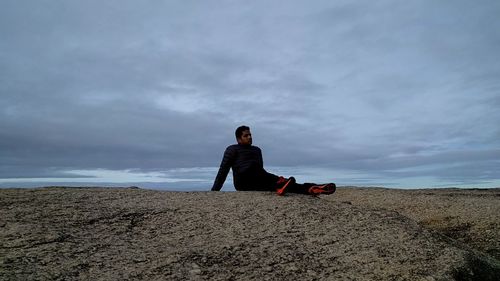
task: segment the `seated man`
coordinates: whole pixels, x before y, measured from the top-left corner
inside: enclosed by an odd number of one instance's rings
[[[252,146],[252,137],[249,126],[241,126],[237,128],[235,133],[238,144],[234,144],[226,148],[219,170],[211,190],[219,191],[222,187],[231,168],[233,171],[233,180],[236,190],[241,191],[276,191],[278,195],[283,195],[287,192],[316,195],[323,194],[333,194],[337,186],[333,183],[319,185],[311,183],[298,184],[293,177],[287,179],[267,172],[263,166],[263,160],[261,150],[256,146]]]

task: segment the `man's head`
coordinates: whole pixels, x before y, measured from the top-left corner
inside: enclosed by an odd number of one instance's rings
[[[235,134],[238,144],[243,145],[251,145],[252,143],[252,136],[250,130],[251,129],[247,126],[241,126],[236,129]]]

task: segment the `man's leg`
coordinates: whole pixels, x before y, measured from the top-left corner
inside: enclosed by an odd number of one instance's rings
[[[335,192],[335,184],[318,185],[313,183],[306,183],[302,184],[296,183],[295,177],[286,178],[269,173],[267,171],[263,170],[260,178],[264,181],[261,186],[265,187],[265,190],[274,191],[279,195],[285,195],[285,193],[310,194],[310,195],[329,194]]]
[[[276,191],[278,195],[283,195],[288,192],[291,193],[304,194],[308,194],[316,196],[320,194],[333,194],[336,190],[336,186],[334,183],[322,184],[308,183],[300,184],[296,182],[294,177],[286,178],[269,173],[263,169],[259,174],[259,178],[261,190],[272,191]]]
[[[336,190],[336,186],[334,183],[322,184],[307,183],[301,184],[293,182],[291,185],[285,188],[279,192],[278,190],[278,195],[283,195],[287,192],[292,193],[304,194],[308,194],[316,196],[322,194],[333,194]]]
[[[300,184],[296,183],[296,181],[294,177],[287,178],[281,177],[279,177],[278,180],[275,185],[275,189],[278,195],[283,195],[288,192],[292,193],[305,194],[309,194],[309,188],[314,184]]]
[[[295,183],[289,187],[287,191],[288,192],[292,193],[305,194],[309,194],[309,189],[312,185]]]
[[[268,172],[264,170],[260,171],[259,180],[261,183],[262,187],[266,190],[270,191],[274,191],[278,188],[278,184],[283,178]]]
[[[277,192],[278,195],[282,195],[286,192],[291,188],[295,190],[296,188],[292,187],[295,185],[295,181],[294,177],[286,178],[269,173],[263,169],[259,174],[259,180],[261,183],[260,185],[264,190]]]

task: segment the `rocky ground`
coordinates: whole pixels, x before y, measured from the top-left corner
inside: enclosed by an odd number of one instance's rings
[[[434,189],[412,190],[401,190],[377,188],[367,188],[363,189],[355,188],[344,188],[339,190],[335,196],[326,198],[336,202],[348,202],[353,204],[370,208],[380,208],[395,211],[417,222],[426,228],[434,230],[446,236],[459,241],[475,249],[488,254],[500,261],[500,189]]]
[[[359,280],[499,280],[500,272],[499,254],[500,228],[500,190],[465,190],[461,189],[415,190],[340,188],[335,195],[316,197],[297,195],[279,196],[264,192],[170,192],[135,189],[80,188],[43,188],[39,189],[0,189],[0,280]]]

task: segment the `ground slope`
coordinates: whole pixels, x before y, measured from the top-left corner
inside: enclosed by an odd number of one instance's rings
[[[416,220],[396,211],[356,203],[340,194],[317,198],[301,195],[279,197],[271,193],[257,192],[166,192],[135,189],[72,188],[26,189],[0,190],[0,280],[106,280],[133,279],[156,280],[408,280],[494,280],[500,271],[495,260],[469,249],[462,244],[428,229]]]

